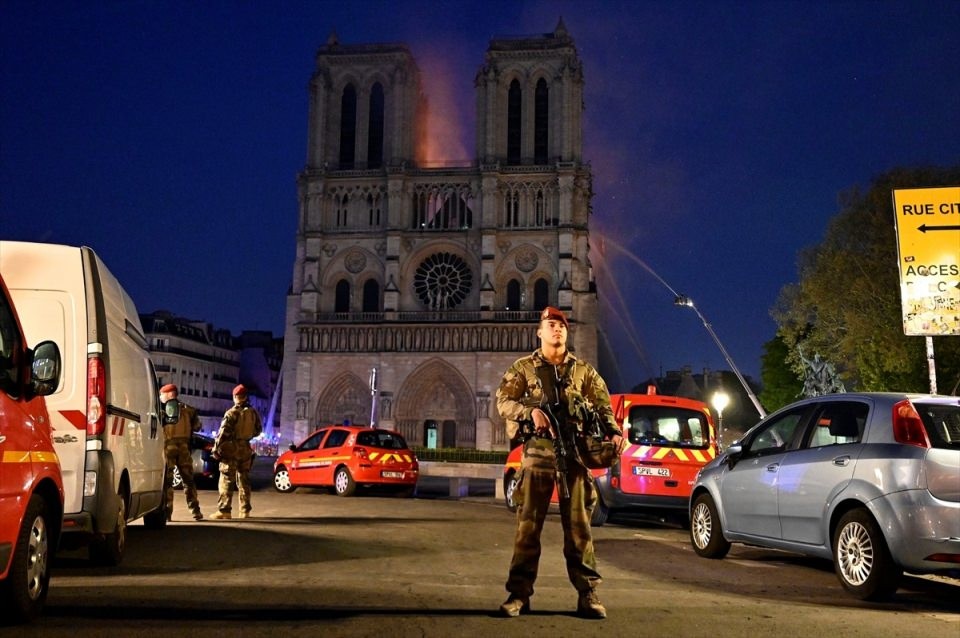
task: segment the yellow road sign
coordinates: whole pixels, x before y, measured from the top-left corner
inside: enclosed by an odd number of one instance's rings
[[[929,336],[960,335],[960,186],[954,187],[906,189],[892,191],[898,242],[898,256],[904,333],[910,336]]]

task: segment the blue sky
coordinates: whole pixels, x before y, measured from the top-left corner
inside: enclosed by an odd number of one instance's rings
[[[768,312],[782,286],[796,280],[796,252],[820,240],[843,192],[897,166],[957,164],[960,152],[960,2],[886,2],[434,2],[34,2],[4,0],[0,13],[0,238],[92,245],[125,285],[142,312],[165,309],[233,330],[262,329],[281,335],[293,264],[297,209],[295,179],[306,159],[307,87],[316,51],[334,29],[344,43],[405,42],[418,60],[431,106],[448,124],[430,132],[450,160],[473,158],[474,78],[492,36],[551,32],[561,16],[578,47],[585,71],[584,155],[594,170],[594,257],[607,330],[619,353],[622,378],[609,380],[614,391],[682,365],[726,369],[725,360],[694,312],[673,305],[673,290],[692,297],[744,374],[759,377],[762,346],[776,331]]]

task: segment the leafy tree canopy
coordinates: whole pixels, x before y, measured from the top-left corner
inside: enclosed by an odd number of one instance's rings
[[[848,390],[879,391],[886,390],[928,392],[930,385],[924,337],[904,336],[901,312],[896,232],[892,196],[895,189],[960,185],[959,166],[944,168],[933,167],[895,169],[877,177],[866,192],[855,187],[841,196],[841,210],[831,221],[821,243],[801,251],[798,259],[799,281],[784,287],[771,314],[778,326],[778,336],[786,350],[785,362],[800,381],[805,376],[800,353],[809,358],[817,354],[834,365]],[[938,389],[941,394],[956,393],[955,386],[960,380],[960,336],[946,336],[933,338]],[[773,360],[779,355],[776,347],[768,347],[764,361],[764,386],[772,393],[771,383],[781,381],[774,377]]]

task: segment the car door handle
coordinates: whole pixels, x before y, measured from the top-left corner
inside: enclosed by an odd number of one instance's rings
[[[769,472],[774,472],[778,471],[779,463],[775,463],[773,464],[767,465],[765,469]]]
[[[848,465],[851,459],[850,455],[844,455],[842,456],[838,456],[833,459],[833,464],[837,466],[844,466]]]

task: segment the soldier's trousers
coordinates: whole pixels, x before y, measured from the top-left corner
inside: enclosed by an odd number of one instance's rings
[[[252,509],[251,500],[251,489],[249,476],[254,456],[249,444],[244,442],[237,442],[237,456],[230,459],[221,459],[220,467],[218,511],[228,513],[232,511],[233,493],[239,492],[239,505],[241,510],[248,512]]]
[[[516,538],[506,588],[511,595],[528,599],[533,595],[541,551],[541,534],[555,484],[556,474],[551,471],[523,468],[516,490],[518,504]],[[566,474],[571,498],[560,500],[559,506],[564,539],[563,551],[569,580],[578,592],[585,593],[597,587],[602,581],[597,570],[590,521],[596,501],[596,486],[585,468],[576,465]]]
[[[193,473],[193,461],[189,447],[189,439],[169,439],[165,444],[165,452],[166,464],[164,480],[165,494],[165,512],[169,521],[173,511],[174,492],[173,481],[174,468],[178,469],[184,488],[184,492],[188,506],[194,514],[199,513],[200,509]]]

